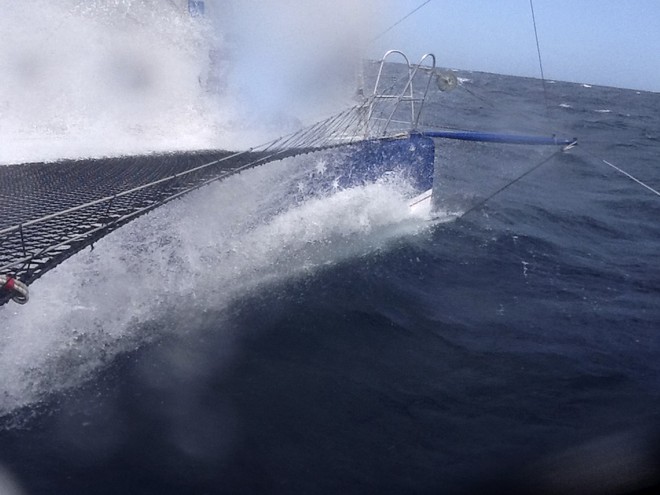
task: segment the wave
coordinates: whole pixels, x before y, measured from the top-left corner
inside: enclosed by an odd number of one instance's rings
[[[93,249],[78,254],[33,284],[30,304],[25,306],[10,304],[0,309],[4,327],[0,348],[0,416],[40,402],[54,393],[82,384],[122,353],[129,352],[169,334],[195,329],[195,321],[211,310],[220,312],[242,296],[292,277],[306,276],[343,260],[372,253],[398,238],[421,232],[429,227],[426,217],[413,214],[407,206],[410,186],[398,177],[283,206],[282,195],[295,181],[298,170],[314,166],[309,157],[282,161],[243,173],[193,194],[189,199],[165,206],[100,240]]]

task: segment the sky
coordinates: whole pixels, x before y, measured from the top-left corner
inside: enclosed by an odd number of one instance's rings
[[[660,0],[534,0],[534,8],[545,78],[552,79],[660,92]],[[366,54],[371,58],[379,58],[384,51],[393,48],[401,49],[415,59],[429,51],[436,55],[439,66],[524,76],[541,77],[529,0],[432,0],[416,12],[370,44]],[[370,27],[379,34],[421,4],[425,0],[391,0],[380,10],[377,23]]]

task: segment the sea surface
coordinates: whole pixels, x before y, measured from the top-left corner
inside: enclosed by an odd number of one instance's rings
[[[460,85],[453,93],[432,92],[422,126],[576,136],[580,145],[566,153],[553,148],[437,141],[435,202],[440,218],[432,221],[408,213],[405,186],[392,179],[294,203],[282,196],[291,168],[319,166],[314,155],[270,164],[210,186],[134,222],[66,262],[33,285],[30,304],[0,307],[0,491],[4,494],[102,494],[393,493],[632,493],[660,481],[660,198],[602,161],[606,160],[660,190],[660,94],[560,82],[533,79],[459,71]]]

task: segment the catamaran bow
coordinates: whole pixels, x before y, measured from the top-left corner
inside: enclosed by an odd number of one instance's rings
[[[441,90],[453,89],[455,78],[436,71],[434,54],[425,54],[418,64],[411,64],[403,52],[391,50],[381,59],[373,93],[355,106],[294,133],[241,152],[215,151],[81,160],[6,166],[0,169],[0,304],[12,299],[20,304],[28,301],[28,285],[65,260],[125,224],[170,201],[212,182],[224,179],[247,169],[273,161],[308,153],[331,153],[337,156],[334,173],[316,174],[311,171],[304,189],[317,193],[329,190],[329,182],[336,188],[347,188],[373,181],[391,172],[401,172],[417,192],[410,205],[415,208],[432,206],[435,147],[434,139],[442,138],[517,144],[568,145],[574,141],[548,137],[496,134],[472,131],[420,130],[420,117],[433,78]],[[387,68],[400,75],[400,65],[386,64],[388,57],[398,57],[404,61],[403,78],[391,84],[392,77],[383,77]]]

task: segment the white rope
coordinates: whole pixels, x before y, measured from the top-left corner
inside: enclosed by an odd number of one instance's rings
[[[603,163],[604,163],[636,182],[650,191],[660,197],[660,192],[633,176],[629,173],[625,171],[613,164],[607,161],[608,160],[601,159]]]

